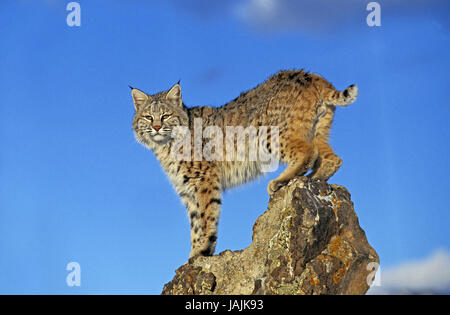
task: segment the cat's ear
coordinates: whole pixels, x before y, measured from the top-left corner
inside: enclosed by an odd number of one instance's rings
[[[181,87],[179,83],[180,82],[178,82],[169,90],[166,97],[168,101],[177,106],[182,106],[182,100]]]
[[[147,102],[149,98],[149,96],[145,93],[137,89],[133,88],[130,85],[131,91],[131,92],[135,109],[137,111],[139,107]]]

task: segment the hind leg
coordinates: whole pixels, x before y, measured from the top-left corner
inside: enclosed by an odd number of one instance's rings
[[[313,143],[318,153],[318,157],[314,164],[312,173],[307,176],[313,179],[328,180],[339,169],[342,164],[341,158],[335,155],[331,147],[328,143],[328,139],[330,130],[334,115],[335,110],[335,106],[326,106],[324,115],[320,117],[317,123],[315,137]]]
[[[278,178],[269,182],[267,189],[269,195],[273,194],[276,191],[283,185],[295,177],[304,175],[312,167],[317,155],[315,153],[314,146],[306,141],[299,140],[295,141],[289,145],[289,151],[286,157],[288,163],[288,167],[280,174]]]
[[[326,142],[322,140],[315,141],[315,145],[318,151],[319,151],[319,155],[313,167],[313,172],[307,176],[313,179],[327,180],[336,173],[342,164],[342,160],[339,156],[335,155],[330,145]]]

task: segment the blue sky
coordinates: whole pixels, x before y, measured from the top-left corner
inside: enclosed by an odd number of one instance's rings
[[[271,0],[211,1],[81,0],[81,27],[69,27],[66,23],[66,0],[2,0],[0,8],[0,293],[50,293],[75,294],[142,293],[159,294],[164,283],[172,279],[175,269],[186,261],[189,254],[189,223],[183,207],[152,153],[135,142],[131,128],[133,109],[128,83],[150,93],[167,89],[180,79],[186,105],[222,105],[281,69],[302,68],[321,74],[341,90],[353,82],[359,86],[360,94],[357,102],[346,108],[337,109],[330,142],[345,163],[329,182],[344,185],[351,193],[360,222],[370,242],[379,254],[382,267],[389,268],[428,257],[435,252],[446,253],[450,250],[448,162],[449,151],[448,104],[450,52],[449,23],[450,5],[445,0],[381,1],[382,27],[367,27],[366,1],[346,0],[337,5],[330,0],[319,0],[316,5],[301,1]],[[253,221],[265,211],[268,199],[266,185],[275,174],[225,193],[216,252],[240,249],[250,245]],[[65,266],[72,261],[79,262],[82,272],[80,287],[67,287]]]

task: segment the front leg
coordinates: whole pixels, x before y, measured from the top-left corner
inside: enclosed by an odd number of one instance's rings
[[[189,177],[186,183],[189,187],[190,193],[181,194],[183,200],[187,207],[191,231],[191,249],[190,258],[197,256],[209,256],[213,254],[215,249],[217,237],[218,227],[221,205],[221,187],[217,176],[210,174],[200,174],[196,173],[194,177]]]
[[[199,202],[199,210],[201,229],[202,232],[200,236],[199,234],[200,240],[198,248],[193,248],[190,257],[195,256],[199,254],[203,256],[208,256],[213,255],[216,246],[216,242],[218,235],[218,225],[220,216],[221,204],[221,191],[219,182],[214,180],[205,180],[200,185],[196,195]]]

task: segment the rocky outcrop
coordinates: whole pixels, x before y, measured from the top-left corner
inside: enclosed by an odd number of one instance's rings
[[[303,176],[291,181],[274,194],[270,199],[267,211],[258,218],[253,227],[253,239],[251,245],[243,250],[235,251],[227,250],[217,255],[192,259],[177,270],[174,279],[165,285],[162,294],[270,294],[275,295],[288,294],[364,294],[369,288],[368,281],[373,273],[372,266],[379,262],[378,255],[368,243],[364,232],[360,226],[348,192],[344,187],[320,181],[310,181]]]

